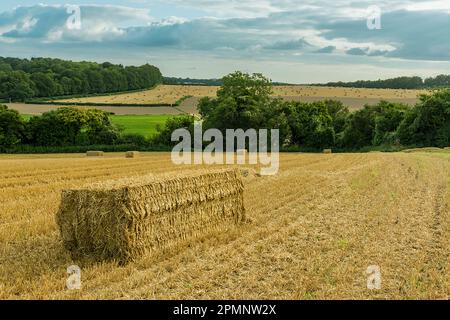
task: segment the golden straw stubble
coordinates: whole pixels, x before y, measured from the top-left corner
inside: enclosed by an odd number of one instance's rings
[[[86,156],[91,157],[100,157],[104,156],[104,152],[102,151],[87,151],[86,154]]]

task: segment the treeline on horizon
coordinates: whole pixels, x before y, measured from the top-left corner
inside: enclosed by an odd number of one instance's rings
[[[279,129],[281,151],[320,151],[326,148],[331,148],[337,151],[361,151],[380,150],[393,151],[411,147],[450,147],[450,89],[442,89],[420,97],[420,101],[414,106],[383,101],[375,105],[367,105],[360,110],[352,112],[339,101],[329,100],[308,103],[288,101],[271,98],[272,82],[260,74],[249,75],[238,71],[223,78],[223,84],[217,93],[217,98],[205,98],[201,99],[198,109],[203,121],[203,130],[218,129],[225,135],[226,129]],[[125,134],[111,122],[110,115],[104,111],[93,109],[71,108],[67,107],[48,112],[25,121],[17,111],[0,106],[0,151],[13,153],[58,152],[80,152],[99,147],[104,151],[124,151],[131,148],[144,151],[170,150],[177,142],[171,141],[172,133],[177,129],[185,128],[194,134],[194,116],[186,115],[172,117],[159,129],[157,134],[149,139],[135,134]]]
[[[435,77],[431,77],[423,79],[418,76],[412,76],[410,77],[406,76],[387,79],[371,80],[361,80],[350,82],[333,82],[314,84],[310,84],[313,86],[338,87],[357,88],[390,89],[429,89],[450,88],[450,75],[446,75],[442,74]],[[199,79],[191,78],[169,77],[163,77],[163,83],[169,85],[193,85],[216,86],[223,86],[223,79]],[[271,84],[275,86],[284,85],[294,85],[294,84],[279,82],[274,82]]]
[[[220,86],[223,84],[222,79],[193,79],[189,78],[171,77],[164,77],[163,80],[163,84],[170,85],[193,85],[214,86]]]
[[[388,79],[381,80],[381,79],[372,81],[370,80],[366,81],[362,80],[351,82],[329,82],[325,84],[314,84],[317,86],[341,87],[362,88],[390,89],[427,89],[446,88],[450,87],[450,75],[446,75],[442,74],[435,77],[431,77],[423,79],[417,76],[407,77],[399,77]]]
[[[163,84],[170,85],[184,85],[217,86],[222,86],[223,84],[223,78],[219,79],[200,79],[190,78],[170,77],[164,77],[163,80]],[[287,85],[291,85],[291,84],[280,82],[272,82],[272,85],[275,86]]]
[[[88,62],[75,62],[58,59],[44,58],[37,58],[25,59],[0,57],[0,100],[7,101],[23,101],[34,98],[49,98],[61,96],[97,94],[110,93],[144,89],[150,88],[162,82],[162,74],[157,67],[147,64],[138,67],[117,65],[107,62],[102,63]]]

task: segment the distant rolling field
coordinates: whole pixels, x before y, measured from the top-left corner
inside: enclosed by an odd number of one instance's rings
[[[81,103],[127,104],[131,106],[78,106],[82,108],[94,108],[120,115],[164,115],[197,114],[197,106],[201,97],[215,97],[219,87],[214,86],[161,85],[153,89],[139,92],[122,93],[115,95],[110,95],[80,98],[57,100],[52,105],[27,104],[15,103],[7,104],[11,109],[15,109],[24,114],[38,114],[59,108],[58,102],[71,103],[75,104]],[[418,101],[418,95],[428,92],[424,90],[365,89],[355,88],[340,88],[305,86],[296,85],[294,86],[274,86],[272,96],[288,101],[294,101],[313,102],[328,99],[339,100],[351,110],[357,110],[368,104],[375,104],[382,100],[413,105]],[[138,104],[174,104],[172,108],[168,106],[152,107],[138,106]],[[185,99],[177,106],[174,105],[183,98]]]
[[[144,107],[140,106],[132,107],[101,106],[100,106],[76,106],[82,108],[93,108],[101,110],[112,113],[116,115],[176,115],[184,113],[177,108],[171,107]],[[54,104],[48,105],[31,104],[17,103],[7,103],[6,105],[10,108],[18,111],[23,114],[38,115],[48,111],[55,110],[61,107],[61,105]]]
[[[376,89],[348,88],[326,87],[293,85],[291,86],[274,86],[272,96],[291,101],[304,101],[308,102],[327,99],[332,99],[339,100],[352,109],[359,108],[368,103],[376,103],[381,100],[385,100],[413,104],[417,101],[417,96],[426,92],[425,90]],[[183,102],[180,107],[184,112],[191,113],[197,112],[195,107],[200,97],[215,97],[219,87],[215,86],[197,86],[175,85],[161,85],[153,89],[145,91],[113,95],[57,100],[56,102],[84,103],[139,104],[161,104],[165,103],[174,104],[184,97],[192,97]]]

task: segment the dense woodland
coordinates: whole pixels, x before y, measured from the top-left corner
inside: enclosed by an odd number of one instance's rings
[[[375,105],[367,105],[361,110],[351,112],[339,101],[328,100],[310,103],[285,101],[271,98],[272,84],[268,79],[259,74],[252,75],[236,72],[223,78],[223,84],[218,91],[217,98],[203,98],[199,105],[199,112],[203,119],[203,129],[216,128],[225,133],[225,129],[269,129],[276,128],[280,130],[280,143],[283,150],[300,151],[319,151],[326,147],[342,151],[380,150],[398,150],[405,147],[450,147],[450,89],[444,89],[420,97],[420,102],[414,106],[385,102],[381,102]],[[25,152],[37,150],[41,152],[84,150],[66,148],[97,145],[110,146],[104,149],[120,151],[120,146],[131,147],[142,150],[169,150],[176,142],[171,142],[171,134],[175,129],[186,128],[193,133],[195,117],[190,116],[180,116],[169,119],[156,136],[149,139],[133,134],[124,134],[112,124],[109,114],[95,109],[62,108],[33,117],[27,122],[16,111],[0,105],[0,152]]]
[[[446,88],[450,87],[450,75],[437,75],[439,76],[423,79],[417,76],[411,77],[399,77],[390,79],[370,81],[341,82],[330,82],[326,84],[320,84],[319,86],[343,87],[364,88],[394,89],[423,89]]]
[[[361,80],[352,82],[330,82],[322,84],[311,84],[317,86],[340,87],[363,88],[390,89],[427,89],[446,88],[450,87],[450,75],[439,75],[437,76],[423,79],[417,76],[407,77],[400,77],[382,80],[368,81]],[[163,84],[174,85],[202,85],[219,86],[223,85],[223,79],[196,79],[186,78],[164,77]],[[287,85],[289,84],[278,82],[273,82],[273,86],[282,85]]]
[[[223,84],[222,79],[196,79],[186,78],[168,77],[164,77],[163,79],[163,83],[169,85],[196,85],[215,86],[219,86]]]
[[[204,79],[186,78],[168,77],[164,77],[163,79],[163,83],[167,85],[193,85],[214,86],[222,86],[223,84],[223,78],[219,79]],[[281,85],[285,86],[290,84],[279,82],[272,82],[272,85],[276,86]]]
[[[57,59],[43,58],[22,59],[16,58],[0,58],[0,100],[9,101],[22,101],[33,98],[62,96],[67,95],[80,95],[97,94],[146,89],[162,82],[162,75],[158,68],[147,64],[139,67],[116,65],[107,62],[100,64],[92,62],[74,62]]]

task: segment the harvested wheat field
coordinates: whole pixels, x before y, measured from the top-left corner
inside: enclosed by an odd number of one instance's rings
[[[117,115],[177,115],[185,113],[177,108],[168,106],[166,107],[151,107],[129,106],[120,107],[116,106],[73,106],[73,107],[90,109],[94,108]],[[14,109],[23,114],[30,115],[40,115],[43,113],[47,112],[61,108],[61,105],[56,104],[46,105],[26,104],[22,103],[10,103],[6,104],[10,109]]]
[[[110,103],[133,104],[174,104],[182,98],[188,96],[201,97],[205,96],[214,97],[219,87],[215,86],[199,86],[177,85],[159,85],[152,89],[138,92],[124,93],[114,95],[98,96],[92,97],[57,100],[61,102],[88,103]]]
[[[243,178],[246,224],[205,236],[182,246],[176,251],[143,256],[125,265],[110,261],[98,262],[85,258],[73,260],[64,246],[55,218],[60,203],[61,191],[109,180],[149,174],[175,174],[195,166],[173,166],[167,153],[143,153],[131,162],[121,153],[89,158],[84,155],[32,156],[0,156],[0,298],[97,299],[334,299],[338,298],[351,299],[398,298],[403,299],[450,298],[450,223],[448,179],[450,172],[450,151],[429,153],[311,154],[281,154],[280,172],[276,176],[257,177],[258,168],[249,168]],[[82,290],[66,290],[67,267],[74,264],[81,267]],[[382,277],[382,290],[368,290],[366,269],[371,265],[379,265]]]
[[[273,96],[289,100],[300,100],[309,102],[326,99],[342,99],[344,103],[352,107],[362,106],[366,103],[376,103],[382,99],[391,100],[394,102],[415,103],[419,94],[427,93],[427,90],[375,89],[350,88],[307,86],[295,85],[291,86],[273,86]],[[114,95],[58,100],[62,102],[79,103],[110,103],[133,104],[174,104],[184,97],[191,96],[195,98],[204,97],[215,97],[219,87],[215,86],[198,86],[176,85],[160,85],[153,89],[139,92],[127,93]]]

